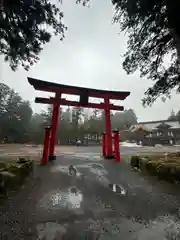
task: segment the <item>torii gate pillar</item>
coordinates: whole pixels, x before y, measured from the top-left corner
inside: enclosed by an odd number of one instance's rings
[[[58,127],[59,117],[60,104],[58,102],[54,101],[53,106],[52,114],[51,127],[51,135],[50,142],[49,157],[49,161],[55,160],[56,158],[55,154],[54,150],[55,152],[56,138],[56,132]],[[57,93],[55,98],[60,97],[60,93],[57,97]]]
[[[106,149],[106,154],[105,158],[113,158],[112,143],[112,136],[111,127],[110,110],[110,101],[108,97],[105,97],[104,99],[105,107],[104,112],[105,110],[105,133]]]

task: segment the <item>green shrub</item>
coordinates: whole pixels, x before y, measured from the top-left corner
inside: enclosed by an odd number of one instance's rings
[[[140,162],[140,158],[137,156],[132,156],[131,159],[131,166],[135,168],[139,168]]]
[[[180,166],[176,166],[174,170],[174,177],[175,181],[180,181]]]
[[[4,169],[5,168],[7,164],[3,162],[0,162],[0,169]]]
[[[16,189],[16,191],[19,187],[24,181],[24,180],[29,174],[32,170],[33,166],[33,162],[24,158],[19,158],[17,162],[16,159],[5,159],[5,160],[0,162],[0,199],[5,199],[8,195],[9,190]]]
[[[173,170],[172,166],[170,166],[167,164],[161,164],[157,165],[156,169],[157,175],[159,179],[169,181],[167,182],[171,182],[175,181],[173,179],[173,173],[172,168]]]
[[[142,172],[146,171],[145,172],[148,170],[147,169],[147,165],[149,161],[150,160],[146,157],[142,157],[141,159],[140,157],[139,163],[139,167]]]
[[[175,152],[177,153],[171,153],[166,156],[162,155],[142,157],[136,156],[131,157],[131,166],[137,168],[138,168],[143,172],[148,172],[150,175],[157,176],[159,179],[167,181],[172,183],[176,181],[180,181],[180,152]]]
[[[171,153],[168,153],[168,157],[173,158],[180,157],[180,152],[175,152]]]
[[[149,161],[146,165],[146,169],[148,172],[149,173],[152,175],[157,175],[156,169],[157,165],[157,163],[152,161]]]

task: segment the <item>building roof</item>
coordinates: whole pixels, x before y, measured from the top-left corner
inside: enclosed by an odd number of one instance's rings
[[[156,121],[152,121],[140,122],[137,124],[142,124],[155,123],[160,123],[158,124],[163,123],[176,122],[178,121],[176,120],[160,120]]]
[[[148,128],[147,127],[147,126],[140,124],[136,125],[132,125],[129,130],[132,132],[136,132],[137,131],[142,130],[146,132],[150,132],[152,130]]]
[[[168,128],[173,129],[177,129],[179,128],[180,130],[180,123],[177,121],[167,120],[164,120],[160,121],[155,121],[141,122],[137,123],[139,124],[134,125],[133,124],[129,130],[132,130],[133,128],[137,128],[137,126],[142,126],[148,130],[149,130],[149,131],[158,129],[159,126],[163,124],[163,125],[167,125],[171,126]]]

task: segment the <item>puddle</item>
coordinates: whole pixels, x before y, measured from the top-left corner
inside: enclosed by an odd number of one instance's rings
[[[69,165],[68,169],[68,173],[70,176],[77,177],[81,175],[78,171],[76,167],[72,165]]]
[[[50,192],[43,196],[39,203],[40,207],[48,209],[59,209],[63,208],[70,209],[77,209],[81,207],[81,204],[83,200],[83,195],[80,190],[79,190],[75,187],[70,187],[72,188],[68,188],[67,191],[62,191],[58,190]]]
[[[63,173],[67,173],[69,176],[78,177],[83,177],[84,175],[78,171],[76,167],[72,165],[68,165],[70,166],[59,166],[54,168],[54,167],[50,170],[53,172],[57,172],[59,171]]]
[[[50,240],[61,239],[62,237],[67,231],[65,227],[57,223],[51,222],[47,222],[45,223],[41,223],[36,226],[36,228],[38,236],[38,240]]]
[[[105,170],[103,165],[101,164],[86,163],[84,164],[78,164],[74,166],[75,165],[63,166],[62,165],[58,166],[52,167],[51,171],[53,172],[57,172],[60,171],[66,173],[70,172],[69,171],[70,168],[72,170],[73,168],[76,169],[77,173],[79,171],[77,170],[78,168],[83,169],[83,168],[90,169],[98,169],[107,173],[107,171]]]
[[[93,163],[90,165],[94,168],[104,169],[104,166],[101,164],[97,164]]]
[[[77,177],[83,177],[85,176],[76,169],[79,169],[84,168],[89,169],[89,172],[94,174],[97,181],[105,187],[109,188],[115,193],[122,195],[126,195],[126,191],[121,185],[117,184],[112,184],[108,178],[107,179],[108,172],[104,167],[102,164],[90,163],[87,163],[83,164],[79,164],[75,166],[74,165],[64,166],[59,166],[51,170],[54,171],[60,171],[66,173],[70,176]]]
[[[125,191],[124,187],[120,186],[122,185],[114,184],[110,183],[109,186],[110,189],[115,193],[122,195],[126,195],[126,189]]]
[[[109,173],[104,169],[91,168],[90,171],[90,172],[94,173],[94,174],[99,176],[106,175]]]
[[[52,167],[51,171],[54,172],[60,172],[58,171],[65,173],[67,173],[68,175],[69,171],[69,166],[55,166],[57,167]]]

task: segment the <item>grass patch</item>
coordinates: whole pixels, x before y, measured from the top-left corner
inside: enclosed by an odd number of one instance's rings
[[[5,198],[8,196],[8,192],[12,190],[16,189],[22,185],[26,178],[32,170],[33,168],[33,162],[31,159],[22,157],[18,158],[17,157],[15,158],[6,158],[0,159],[0,198]]]
[[[132,156],[130,162],[130,163],[132,167],[140,170],[141,172],[146,173],[150,175],[157,176],[159,179],[167,181],[173,183],[177,181],[180,181],[180,153],[178,152],[176,153],[171,153],[163,155],[159,155],[139,156]]]

